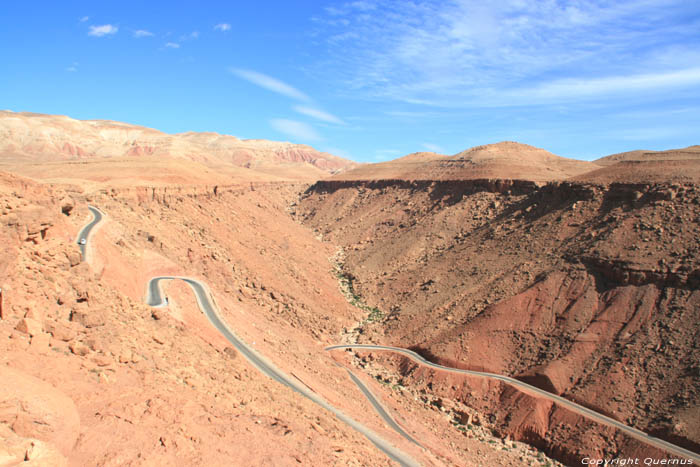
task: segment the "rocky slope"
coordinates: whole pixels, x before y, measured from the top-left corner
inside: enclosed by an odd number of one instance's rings
[[[319,181],[306,192],[296,211],[299,219],[345,251],[344,269],[355,293],[376,311],[356,336],[362,341],[413,348],[432,360],[452,366],[512,375],[593,408],[633,426],[698,451],[700,447],[700,366],[700,351],[696,337],[700,331],[700,252],[697,241],[700,231],[700,187],[694,183],[605,184],[495,180],[412,181],[404,180]],[[567,463],[578,463],[584,455],[595,452],[601,456],[639,454],[645,448],[541,402],[517,396],[504,388],[483,389],[483,384],[428,374],[407,363],[388,359],[400,379],[427,393],[439,387],[444,398],[492,412],[494,425],[501,433],[534,443]]]
[[[594,161],[601,168],[573,177],[572,180],[604,184],[618,183],[653,184],[673,183],[678,184],[689,183],[700,184],[700,146],[692,146],[687,148],[664,151],[644,151],[640,150],[611,155]]]
[[[620,162],[639,161],[662,161],[685,160],[696,160],[700,159],[700,146],[696,145],[680,149],[674,149],[663,151],[635,150],[611,155],[603,157],[595,161],[596,165],[607,166]]]
[[[213,167],[227,166],[242,167],[280,176],[290,175],[308,179],[315,179],[353,167],[358,164],[303,145],[261,140],[243,140],[233,136],[210,133],[187,133],[172,135],[148,128],[114,121],[98,120],[79,121],[65,116],[46,115],[23,112],[0,111],[0,160],[4,163],[40,163],[62,161],[90,160],[95,158],[148,157],[156,159],[178,159]]]
[[[309,401],[263,376],[232,350],[199,312],[194,297],[184,284],[173,282],[164,287],[171,306],[154,310],[143,304],[147,280],[154,275],[188,275],[206,281],[226,321],[255,349],[338,407],[425,465],[517,465],[547,461],[541,455],[517,443],[503,444],[486,428],[477,437],[464,435],[446,416],[409,397],[397,398],[389,388],[364,378],[377,396],[393,406],[401,425],[428,448],[424,451],[404,440],[378,417],[338,363],[343,357],[322,351],[362,319],[363,311],[351,306],[342,295],[328,259],[336,248],[318,241],[313,232],[293,221],[286,208],[307,186],[264,182],[213,186],[116,187],[42,184],[10,174],[0,174],[0,233],[2,240],[2,316],[0,320],[0,377],[15,389],[0,394],[0,458],[5,462],[33,461],[37,465],[161,465],[169,463],[195,465],[298,465],[391,465],[390,461],[363,437]],[[98,206],[107,214],[88,243],[87,262],[81,262],[74,240],[78,229],[88,221],[87,202]]]

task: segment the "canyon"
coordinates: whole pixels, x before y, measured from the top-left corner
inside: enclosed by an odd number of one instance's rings
[[[169,306],[152,308],[145,301],[147,282],[155,276],[194,276],[206,282],[220,314],[236,334],[279,368],[418,463],[428,465],[547,465],[580,463],[582,458],[626,456],[665,458],[673,456],[542,398],[497,382],[430,369],[390,352],[324,350],[335,343],[373,343],[412,349],[430,361],[451,367],[508,375],[565,398],[696,453],[700,451],[700,350],[697,343],[700,306],[700,146],[663,152],[635,151],[588,162],[562,158],[535,147],[509,142],[476,147],[452,156],[421,152],[383,164],[357,164],[304,146],[205,133],[168,134],[127,124],[2,111],[0,120],[0,233],[5,246],[0,255],[2,374],[9,387],[0,405],[0,461],[58,465],[186,464],[325,465],[392,465],[391,461],[359,432],[298,393],[262,375],[211,326],[186,283],[162,284]],[[376,413],[346,371],[363,381],[420,447],[401,436]],[[88,203],[106,214],[91,234],[82,259],[75,235],[90,219]]]

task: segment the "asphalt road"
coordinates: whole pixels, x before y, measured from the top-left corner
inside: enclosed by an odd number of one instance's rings
[[[502,381],[526,392],[532,393],[553,401],[587,418],[616,428],[631,437],[683,458],[691,459],[696,463],[700,463],[700,455],[684,448],[658,438],[649,435],[635,428],[626,425],[616,420],[573,402],[569,400],[518,380],[510,377],[491,373],[451,368],[430,362],[418,354],[408,349],[387,346],[363,344],[350,344],[348,345],[338,345],[327,347],[326,351],[347,349],[388,351],[403,354],[419,364],[445,371],[498,380]]]
[[[164,306],[168,303],[162,296],[159,283],[164,280],[182,280],[191,286],[194,292],[199,306],[209,320],[226,339],[252,364],[260,371],[274,380],[290,388],[331,412],[338,418],[368,438],[373,444],[390,458],[404,466],[418,466],[419,464],[413,459],[393,446],[373,432],[331,405],[313,391],[298,383],[292,378],[277,368],[256,352],[235,335],[219,317],[210,295],[203,283],[191,278],[170,276],[161,276],[150,279],[147,289],[147,304],[154,307]],[[369,391],[362,389],[375,407],[381,407]],[[405,433],[382,408],[394,428],[398,427],[401,432]],[[359,384],[361,389],[366,387],[351,374],[352,380]],[[411,442],[416,442],[411,437]]]
[[[279,383],[288,387],[335,414],[336,417],[367,437],[378,448],[393,460],[404,466],[415,466],[419,464],[409,456],[394,447],[373,432],[331,405],[308,388],[299,384],[256,352],[235,335],[219,317],[212,299],[205,285],[197,280],[185,277],[169,276],[161,276],[150,279],[147,288],[147,304],[154,307],[167,306],[167,299],[163,298],[159,286],[161,280],[183,280],[193,289],[199,306],[209,320],[226,339],[252,364],[260,371]],[[363,344],[348,344],[328,347],[324,350],[360,349],[396,352],[405,355],[417,363],[440,370],[499,380],[518,388],[553,401],[589,419],[615,427],[631,437],[681,457],[691,459],[696,463],[700,463],[700,455],[681,447],[655,437],[564,398],[510,377],[492,373],[452,368],[430,362],[418,354],[407,349],[387,346]],[[405,438],[419,446],[421,445],[398,425],[364,384],[351,371],[346,369],[351,378],[367,398],[381,417],[395,430]],[[92,229],[102,220],[103,214],[96,207],[88,206],[93,215],[93,220],[81,229],[77,240],[84,260],[87,245],[80,244],[81,239],[88,240]]]
[[[391,416],[364,383],[348,369],[346,369],[351,379],[358,387],[373,406],[375,410],[386,423],[406,439],[420,447],[424,447],[404,430],[402,428]]]
[[[92,206],[88,205],[88,208],[91,212],[93,216],[93,220],[84,226],[80,231],[77,238],[76,242],[79,246],[81,252],[82,260],[85,261],[86,253],[87,242],[90,234],[93,228],[102,220],[103,214],[96,208]],[[82,239],[85,239],[85,244],[80,243]]]

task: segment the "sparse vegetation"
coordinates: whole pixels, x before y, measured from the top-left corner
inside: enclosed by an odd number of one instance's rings
[[[363,302],[362,298],[358,295],[354,289],[352,276],[346,274],[343,270],[343,263],[344,255],[341,248],[330,260],[334,270],[335,275],[338,280],[341,292],[350,304],[368,313],[367,318],[359,325],[361,326],[367,323],[373,323],[382,321],[386,314],[377,307],[371,307]]]

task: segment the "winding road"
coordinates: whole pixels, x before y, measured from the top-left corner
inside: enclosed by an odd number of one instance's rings
[[[410,457],[390,444],[375,433],[330,404],[321,397],[306,387],[298,383],[248,346],[232,332],[219,316],[208,291],[204,284],[192,278],[172,276],[161,276],[150,279],[147,289],[147,304],[154,307],[162,306],[167,303],[160,291],[159,283],[164,280],[181,280],[187,283],[193,289],[199,306],[209,320],[226,339],[254,366],[264,374],[304,396],[332,413],[339,419],[365,436],[379,449],[393,460],[404,466],[416,466],[421,465]],[[394,428],[398,429],[413,442],[417,444],[409,435],[405,434],[384,410],[374,397],[355,376],[351,374],[352,378],[370,400],[375,408],[380,407],[386,417],[382,417]]]
[[[492,373],[446,367],[429,361],[415,352],[404,348],[367,344],[348,344],[326,347],[326,351],[351,349],[363,350],[387,351],[405,355],[413,361],[422,365],[444,371],[497,380],[504,382],[524,391],[532,393],[550,400],[579,414],[589,419],[618,429],[627,435],[643,442],[681,457],[692,459],[695,463],[700,463],[700,455],[684,448],[647,434],[635,428],[626,425],[614,419],[557,395],[510,377]]]
[[[88,209],[89,209],[93,216],[93,220],[84,226],[80,231],[77,238],[76,242],[79,246],[81,252],[82,260],[85,261],[87,244],[88,239],[91,232],[94,227],[102,220],[103,216],[102,212],[100,210],[93,206],[88,205]]]
[[[415,460],[392,445],[375,433],[330,404],[309,388],[301,384],[276,367],[255,351],[233,333],[218,314],[214,301],[206,286],[198,280],[186,277],[174,276],[161,276],[152,278],[148,283],[146,301],[149,306],[156,307],[167,306],[167,300],[161,292],[159,285],[164,280],[182,280],[190,286],[195,294],[199,307],[216,329],[257,369],[274,380],[300,394],[333,413],[336,417],[366,437],[379,449],[393,460],[404,466],[415,466],[419,465]],[[678,456],[700,463],[700,455],[686,449],[650,435],[567,399],[510,377],[492,373],[446,367],[429,361],[413,351],[404,348],[367,344],[343,344],[326,347],[325,351],[342,350],[367,350],[392,352],[401,354],[419,364],[439,370],[502,381],[523,391],[548,399],[589,419],[618,429],[629,436]],[[422,447],[417,441],[401,428],[367,387],[350,370],[345,368],[351,379],[359,388],[377,412],[388,425],[409,441]],[[88,206],[93,215],[93,220],[82,228],[78,236],[78,242],[84,259],[90,233],[94,226],[102,220],[103,215],[100,210],[92,206]],[[81,243],[81,238],[87,241]]]

